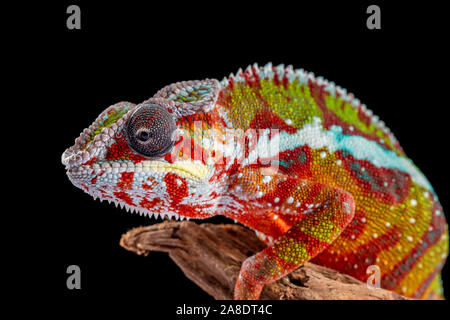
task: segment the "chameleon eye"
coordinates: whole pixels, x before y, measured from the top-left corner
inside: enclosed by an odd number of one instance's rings
[[[164,107],[154,104],[147,104],[139,107],[132,113],[128,120],[125,128],[127,141],[129,145],[133,150],[146,157],[153,158],[162,156],[168,152],[169,152],[173,145],[172,135],[176,128],[175,120],[171,114]]]

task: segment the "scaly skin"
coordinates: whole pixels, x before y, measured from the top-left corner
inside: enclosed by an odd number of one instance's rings
[[[219,82],[215,80],[194,81],[177,83],[162,89],[152,98],[138,105],[122,102],[107,108],[63,155],[62,160],[72,183],[97,198],[104,199],[141,214],[179,219],[190,218],[200,219],[220,215],[229,217],[255,230],[269,246],[244,262],[235,289],[235,299],[257,299],[264,284],[274,281],[309,261],[335,269],[364,281],[371,275],[365,272],[371,264],[379,267],[382,287],[411,298],[426,299],[443,298],[440,274],[448,253],[448,227],[436,194],[427,179],[406,155],[393,135],[375,115],[350,94],[335,85],[302,70],[268,64],[264,67],[252,66]],[[170,121],[158,127],[145,113],[145,122],[158,129],[164,128],[164,138],[172,144],[155,156],[136,151],[129,137],[136,135],[139,129],[130,129],[134,111],[162,107],[159,117]],[[171,118],[176,129],[170,130]]]

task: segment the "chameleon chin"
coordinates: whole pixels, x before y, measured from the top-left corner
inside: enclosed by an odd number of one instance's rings
[[[367,268],[376,264],[380,270],[381,287],[415,299],[441,299],[443,295],[440,273],[448,254],[448,227],[436,194],[427,179],[406,155],[399,143],[384,123],[351,94],[334,84],[301,69],[294,70],[291,66],[269,64],[263,67],[255,65],[219,81],[214,79],[180,82],[165,87],[148,100],[136,105],[128,102],[121,102],[109,107],[75,140],[75,144],[63,153],[62,161],[73,184],[91,195],[144,215],[181,219],[190,218],[201,219],[219,215],[227,216],[253,229],[267,244],[267,248],[244,261],[234,291],[234,299],[258,299],[263,286],[291,272],[308,261],[331,268],[364,281],[368,279]]]

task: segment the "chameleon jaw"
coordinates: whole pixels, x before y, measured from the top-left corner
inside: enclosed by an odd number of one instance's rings
[[[163,220],[177,220],[181,221],[185,219],[189,220],[192,218],[173,212],[157,212],[153,211],[143,208],[128,204],[124,202],[117,199],[113,199],[110,195],[105,196],[100,192],[94,188],[86,188],[82,181],[76,177],[72,176],[69,173],[69,178],[73,184],[88,194],[96,200],[99,198],[100,202],[106,201],[110,204],[113,203],[117,207],[124,209],[128,212],[133,213],[139,214],[141,216],[146,216],[150,218],[158,219],[159,217]]]
[[[125,192],[131,195],[135,193],[138,189],[140,184],[139,177],[153,177],[162,182],[166,174],[176,174],[180,179],[182,178],[190,183],[197,184],[202,183],[211,177],[212,170],[199,161],[195,161],[187,160],[171,163],[155,160],[146,160],[134,164],[133,162],[99,162],[77,166],[67,170],[67,174],[73,184],[87,193],[95,199],[106,200],[110,203],[113,202],[115,205],[125,209],[129,212],[156,218],[181,220],[193,218],[193,217],[184,216],[167,208],[169,210],[154,210],[140,207],[122,200],[112,195],[116,192],[120,193]],[[116,185],[119,183],[121,174],[128,173],[133,173],[132,177],[137,177],[138,181],[134,181],[126,191],[121,189]],[[100,182],[101,177],[110,176],[110,175],[118,177],[112,181]],[[111,189],[106,195],[104,191],[97,189],[97,185],[106,185]],[[95,180],[94,185],[91,183]]]
[[[86,193],[92,196],[95,200],[99,199],[102,203],[105,199],[109,203],[113,203],[116,207],[120,207],[121,209],[125,209],[127,212],[139,214],[141,216],[158,219],[159,217],[163,220],[177,220],[181,221],[185,220],[190,220],[190,218],[176,213],[160,212],[153,212],[146,209],[128,205],[128,204],[110,199],[102,197],[102,195],[98,193],[87,191],[83,189]]]
[[[121,202],[112,201],[115,205],[116,207],[120,207],[121,209],[125,209],[127,212],[139,214],[141,216],[143,216],[156,219],[160,218],[163,220],[176,220],[183,221],[184,219],[189,220],[191,219],[189,218],[176,213],[159,212],[152,212],[148,210],[145,209],[132,206],[126,204]],[[105,200],[99,196],[100,201],[101,201]],[[108,200],[109,203],[111,203],[111,200]],[[96,199],[95,195],[93,199]]]

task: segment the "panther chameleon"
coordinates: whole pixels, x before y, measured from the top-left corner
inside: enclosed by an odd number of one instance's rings
[[[121,102],[109,107],[75,140],[75,144],[63,153],[62,161],[73,184],[93,196],[147,216],[180,219],[202,219],[218,215],[226,216],[254,230],[267,244],[266,248],[245,260],[234,288],[234,299],[258,299],[263,286],[284,276],[308,261],[334,269],[363,281],[368,279],[367,267],[374,265],[379,267],[381,287],[415,299],[444,299],[440,273],[448,253],[448,228],[438,197],[427,179],[406,155],[396,138],[380,119],[350,93],[335,84],[304,70],[282,65],[274,66],[270,63],[262,67],[255,64],[220,81],[213,79],[180,82],[164,87],[151,98],[139,104]]]

